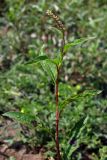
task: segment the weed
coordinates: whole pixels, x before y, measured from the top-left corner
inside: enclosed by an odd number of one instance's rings
[[[92,90],[85,91],[85,92],[74,95],[71,95],[66,98],[67,97],[60,98],[61,93],[59,91],[59,85],[60,73],[63,66],[64,57],[67,53],[67,52],[71,47],[79,45],[90,39],[91,38],[83,38],[77,39],[72,42],[69,42],[69,43],[65,41],[65,36],[66,28],[61,21],[58,16],[57,16],[51,11],[49,10],[45,13],[54,20],[56,24],[56,29],[61,32],[60,33],[62,37],[62,41],[59,53],[57,54],[58,55],[54,54],[54,58],[49,58],[44,52],[43,48],[41,49],[40,54],[39,56],[35,56],[34,58],[27,62],[27,65],[31,65],[40,64],[45,71],[51,78],[53,82],[55,89],[56,109],[56,122],[55,137],[53,137],[53,140],[55,140],[56,146],[56,154],[57,160],[66,160],[73,155],[73,153],[75,150],[72,146],[73,141],[79,136],[81,132],[88,120],[88,119],[87,115],[80,118],[70,132],[70,138],[68,142],[64,143],[66,144],[63,153],[61,153],[61,151],[59,139],[59,125],[62,113],[66,105],[67,105],[72,102],[78,101],[84,98],[84,97],[89,99],[91,95],[91,97],[92,97],[97,94],[97,92]],[[24,125],[27,124],[29,128],[33,128],[35,125],[35,115],[32,113],[25,113],[23,109],[21,112],[8,112],[3,115],[14,119]],[[48,130],[49,132],[51,133],[53,133]],[[39,124],[42,125],[42,124],[43,123]],[[67,89],[66,87],[65,90]]]

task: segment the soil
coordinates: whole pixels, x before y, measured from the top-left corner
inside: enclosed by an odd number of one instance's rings
[[[0,117],[0,160],[44,160],[43,153],[41,152],[41,148],[40,150],[37,154],[35,151],[35,153],[31,150],[27,144],[22,142],[21,140],[20,142],[20,138],[19,133],[21,129],[19,125],[15,124],[16,123],[8,119],[4,119],[3,117]]]

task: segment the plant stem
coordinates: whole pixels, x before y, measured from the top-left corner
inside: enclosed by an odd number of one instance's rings
[[[57,160],[61,160],[60,150],[59,143],[59,110],[58,103],[59,101],[58,96],[58,92],[59,78],[59,67],[57,67],[57,76],[55,86],[55,90],[56,104],[56,133],[55,137],[56,143],[57,157]]]
[[[59,141],[59,105],[58,107],[59,103],[58,105],[59,101],[58,91],[59,81],[59,75],[60,67],[62,66],[57,66],[57,76],[55,85],[55,89],[56,103],[56,133],[55,137],[56,143],[57,156],[57,160],[61,160],[60,150]],[[63,31],[62,47],[61,48],[62,61],[63,59],[63,57],[65,53],[64,52],[65,39],[65,35]]]
[[[65,41],[65,32],[63,32],[62,43],[61,50],[62,60],[64,55],[65,55],[64,51]]]

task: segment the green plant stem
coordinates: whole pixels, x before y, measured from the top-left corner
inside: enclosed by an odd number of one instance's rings
[[[62,57],[63,60],[63,56],[65,55],[64,49],[65,43],[65,32],[63,32],[62,43],[61,51]]]
[[[57,76],[55,86],[55,90],[56,104],[56,133],[55,137],[56,143],[57,157],[57,160],[61,160],[60,150],[59,143],[59,113],[58,100],[59,102],[58,96],[58,92],[59,78],[59,67],[57,67]]]

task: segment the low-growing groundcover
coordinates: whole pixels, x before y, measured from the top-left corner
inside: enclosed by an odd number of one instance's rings
[[[51,18],[46,22],[47,17],[44,13],[44,10],[53,4],[53,7],[67,26],[68,40],[70,42],[81,37],[96,37],[95,39],[84,43],[81,47],[77,46],[70,49],[64,58],[63,67],[60,71],[59,86],[59,105],[65,109],[61,109],[61,115],[59,132],[59,136],[61,157],[72,159],[106,159],[107,155],[106,151],[107,149],[106,136],[107,132],[106,125],[106,108],[107,104],[105,99],[106,95],[106,21],[105,23],[106,15],[106,1],[97,1],[91,0],[86,3],[83,0],[70,2],[70,1],[61,2],[57,1],[52,3],[52,1],[48,2],[43,1],[39,2],[11,1],[6,1],[1,13],[1,28],[2,32],[1,43],[1,53],[2,57],[1,66],[1,83],[0,104],[1,112],[19,110],[21,115],[14,114],[15,119],[19,121],[23,130],[22,134],[24,135],[22,139],[24,142],[28,142],[32,148],[38,147],[42,148],[44,145],[46,157],[56,157],[56,150],[54,138],[55,136],[55,110],[54,87],[55,66],[53,62],[48,62],[49,64],[45,64],[48,58],[54,58],[55,55],[59,55],[60,51],[59,49],[61,37],[59,32],[53,28],[49,31],[47,23],[51,23]],[[35,60],[36,65],[22,65],[32,61]],[[102,92],[99,97],[95,91],[100,89]],[[46,47],[42,47],[41,38],[45,43]],[[42,57],[38,57],[43,53],[46,53]],[[45,72],[44,72],[40,69],[45,69]],[[10,27],[6,27],[8,23]],[[56,35],[60,36],[57,39]],[[58,64],[58,61],[53,60]],[[53,42],[55,47],[53,49]],[[38,59],[40,62],[36,63]]]

